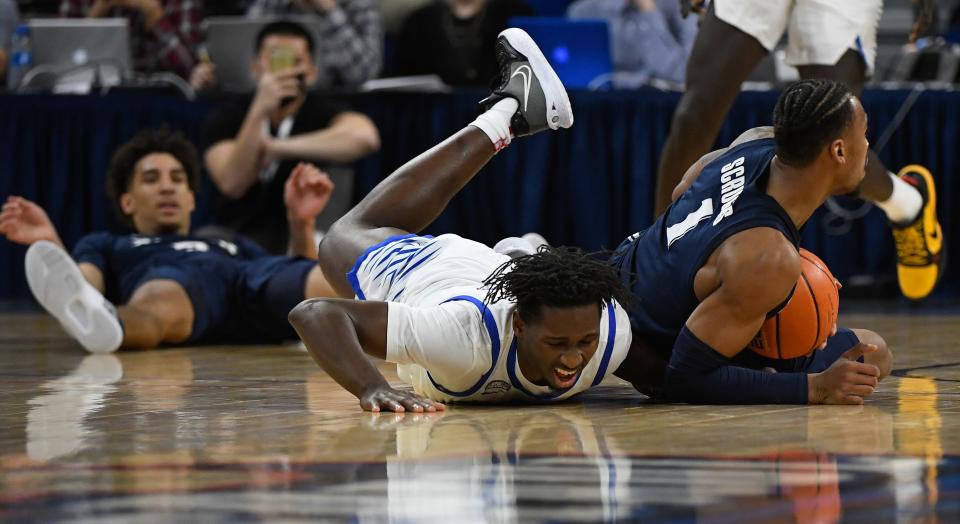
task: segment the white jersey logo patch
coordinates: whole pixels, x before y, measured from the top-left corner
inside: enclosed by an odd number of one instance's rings
[[[208,252],[210,249],[209,245],[205,242],[199,241],[180,241],[172,244],[171,246],[174,250],[190,252]]]

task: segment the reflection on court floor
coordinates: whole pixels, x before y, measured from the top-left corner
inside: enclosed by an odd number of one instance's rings
[[[865,406],[685,406],[648,403],[625,384],[610,382],[575,401],[547,407],[454,407],[444,414],[366,414],[295,346],[187,348],[88,356],[66,339],[50,320],[38,315],[0,315],[0,424],[0,520],[44,522],[66,520],[125,522],[202,521],[518,522],[523,521],[617,522],[960,522],[960,448],[958,406],[960,364],[953,363],[957,317],[860,315],[846,322],[884,332],[897,352],[897,372]],[[395,378],[387,364],[380,369]]]

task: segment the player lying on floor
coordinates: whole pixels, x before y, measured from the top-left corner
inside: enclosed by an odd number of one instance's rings
[[[826,80],[807,80],[787,86],[774,108],[773,128],[756,128],[741,135],[727,148],[709,153],[689,168],[673,195],[675,200],[650,228],[626,238],[611,259],[638,299],[629,311],[636,344],[617,374],[651,396],[693,403],[771,403],[858,404],[874,392],[880,380],[891,372],[892,353],[881,336],[869,330],[838,329],[822,349],[795,359],[765,359],[746,349],[765,322],[788,304],[802,272],[798,230],[829,196],[849,192],[864,179],[867,160],[867,117],[858,99],[842,83]],[[758,371],[769,366],[779,373]]]
[[[564,88],[533,41],[520,29],[507,29],[496,42],[501,82],[485,103],[489,109],[466,128],[399,168],[329,230],[319,248],[320,263],[334,290],[344,299],[310,299],[292,310],[289,318],[316,362],[370,411],[432,411],[443,407],[438,401],[544,401],[565,399],[596,384],[618,367],[629,347],[631,334],[626,314],[617,301],[626,295],[614,269],[576,249],[542,247],[538,252],[512,260],[483,245],[452,234],[433,237],[416,235],[439,215],[450,200],[511,138],[571,125],[574,117]],[[413,386],[415,393],[392,388],[364,353],[398,364],[398,376]]]
[[[181,136],[146,130],[118,149],[111,162],[107,178],[108,192],[120,215],[134,228],[135,234],[93,233],[82,238],[74,248],[72,257],[67,253],[51,220],[40,206],[23,198],[10,196],[0,212],[0,232],[10,241],[29,245],[24,266],[30,288],[37,300],[89,352],[109,352],[121,347],[147,348],[168,344],[276,342],[297,337],[285,319],[290,309],[306,297],[333,296],[313,255],[313,221],[326,205],[334,185],[326,175],[310,164],[300,164],[284,187],[294,256],[270,256],[256,244],[243,238],[209,239],[189,235],[198,179],[198,162],[195,148]]]

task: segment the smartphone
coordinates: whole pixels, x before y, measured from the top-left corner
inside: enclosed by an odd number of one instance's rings
[[[270,58],[270,71],[274,73],[286,70],[295,67],[297,58],[295,50],[289,46],[278,46],[271,49]]]
[[[289,46],[278,46],[271,49],[270,56],[270,72],[275,73],[294,68],[296,65],[297,58],[295,50]],[[295,97],[288,97],[281,100],[281,107],[286,107],[295,100]],[[301,86],[301,92],[304,88],[305,80],[304,75],[300,74],[297,78]]]

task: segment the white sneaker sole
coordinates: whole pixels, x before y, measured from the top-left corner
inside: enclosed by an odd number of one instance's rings
[[[29,286],[34,296],[43,308],[58,320],[66,331],[91,353],[106,353],[115,351],[122,343],[123,333],[119,322],[111,310],[104,304],[105,298],[85,280],[78,266],[64,250],[51,242],[39,241],[30,246],[25,257],[25,270]]]
[[[574,119],[571,105],[565,88],[557,75],[539,48],[530,36],[523,30],[516,28],[510,28],[503,31],[498,35],[505,38],[516,51],[526,56],[546,98],[546,120],[550,128],[555,130],[561,127],[568,128],[572,126]]]

